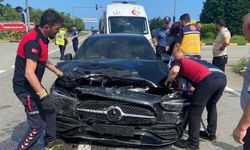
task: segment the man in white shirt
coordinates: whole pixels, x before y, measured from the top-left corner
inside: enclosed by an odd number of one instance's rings
[[[213,59],[212,63],[220,69],[225,72],[225,66],[227,63],[228,56],[227,53],[227,47],[229,44],[231,38],[231,34],[229,30],[225,27],[225,23],[224,20],[220,19],[217,19],[216,22],[216,29],[218,33],[216,38],[214,47],[213,48]]]

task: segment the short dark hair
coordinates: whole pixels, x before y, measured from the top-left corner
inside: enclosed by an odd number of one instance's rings
[[[63,24],[64,19],[63,21],[63,19],[55,10],[51,9],[47,9],[46,12],[45,10],[41,16],[40,21],[40,27],[43,27],[45,25],[49,25],[51,26],[55,24],[55,23],[62,24]]]
[[[174,22],[171,27],[170,29],[169,36],[177,37],[179,33],[181,27],[181,23],[179,22]]]
[[[217,18],[215,22],[216,24],[217,25],[218,25],[222,27],[225,26],[225,21],[223,19],[219,18],[218,19]]]
[[[164,18],[164,22],[171,22],[171,17],[167,16],[165,17]]]
[[[183,14],[181,17],[180,15],[180,20],[185,20],[183,21],[190,22],[191,21],[190,16],[188,13]]]

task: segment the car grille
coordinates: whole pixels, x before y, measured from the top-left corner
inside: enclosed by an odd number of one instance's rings
[[[88,121],[99,122],[112,122],[116,124],[151,124],[155,122],[155,120],[154,113],[149,109],[136,106],[132,106],[127,104],[114,102],[106,101],[84,101],[78,106],[77,111],[82,120]],[[117,108],[122,112],[121,116],[123,116],[121,118],[115,121],[110,120],[107,114],[108,109],[112,107]]]

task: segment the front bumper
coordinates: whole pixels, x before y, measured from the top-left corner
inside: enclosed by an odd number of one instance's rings
[[[78,139],[83,140],[89,140],[95,142],[97,142],[108,145],[132,146],[162,146],[169,145],[175,143],[179,139],[182,134],[182,130],[179,126],[167,124],[162,124],[146,126],[138,126],[120,125],[116,125],[96,123],[83,123],[64,116],[57,115],[57,132],[58,136],[64,138],[68,140]]]
[[[163,146],[173,144],[179,139],[182,134],[181,129],[183,110],[179,108],[183,108],[185,99],[179,95],[178,97],[163,97],[156,95],[131,91],[123,89],[92,87],[82,87],[77,89],[79,92],[75,97],[63,96],[63,92],[58,92],[58,90],[53,89],[51,94],[60,109],[57,115],[57,135],[63,138],[70,139],[90,140],[91,141],[98,142],[109,145],[132,146]],[[171,103],[164,103],[164,110],[161,102],[164,101]],[[183,107],[179,105],[183,103]],[[111,111],[111,116],[108,115]]]

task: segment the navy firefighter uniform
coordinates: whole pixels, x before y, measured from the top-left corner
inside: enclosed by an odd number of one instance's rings
[[[26,60],[29,59],[33,60],[37,62],[37,66],[35,72],[38,79],[41,82],[45,69],[47,58],[48,60],[48,45],[49,41],[44,36],[37,26],[35,29],[26,34],[20,42],[17,50],[17,54],[15,62],[15,67],[13,81],[13,88],[14,92],[23,105],[25,109],[28,125],[29,123],[29,129],[26,134],[24,138],[18,146],[18,149],[28,149],[37,142],[41,135],[44,130],[46,131],[45,138],[45,142],[49,142],[55,139],[56,135],[55,128],[55,113],[44,113],[40,100],[38,96],[31,86],[27,80],[25,76]]]

